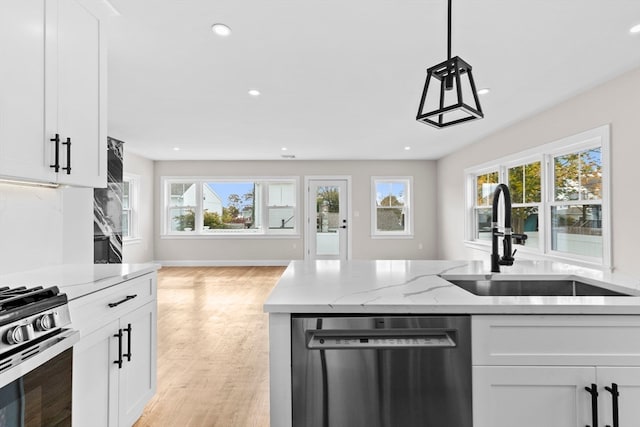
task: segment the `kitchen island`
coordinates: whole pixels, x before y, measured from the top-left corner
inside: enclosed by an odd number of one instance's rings
[[[606,272],[559,263],[538,261],[517,261],[514,266],[503,268],[502,273],[490,273],[489,264],[478,261],[424,261],[378,260],[374,261],[292,261],[263,307],[270,317],[271,426],[291,426],[291,318],[297,314],[346,315],[471,315],[474,389],[474,427],[509,425],[509,414],[502,420],[491,419],[497,393],[503,393],[507,386],[495,387],[499,377],[516,378],[519,374],[537,377],[558,377],[554,370],[571,371],[577,365],[588,365],[587,382],[596,383],[594,369],[603,364],[625,370],[625,376],[634,376],[640,363],[640,325],[640,280]],[[463,279],[572,279],[631,295],[629,296],[476,296],[446,280]],[[588,402],[568,411],[581,419],[591,415]],[[546,393],[551,390],[538,384],[533,389]],[[605,407],[598,416],[607,416],[611,411]],[[610,346],[604,351],[599,346],[601,340]],[[512,402],[513,409],[520,410],[520,406]],[[498,367],[504,370],[490,375]],[[575,389],[585,393],[580,384]],[[520,381],[530,386],[527,378]]]

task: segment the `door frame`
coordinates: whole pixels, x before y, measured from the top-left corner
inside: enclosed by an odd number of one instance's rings
[[[348,260],[352,258],[352,199],[352,177],[349,175],[310,175],[304,177],[304,260],[312,259],[310,256],[310,233],[315,231],[315,221],[311,222],[311,214],[315,214],[315,211],[311,213],[309,195],[310,197],[310,187],[311,181],[346,181],[347,193],[346,198],[346,214],[347,223],[346,236],[347,240],[346,244],[347,248],[346,259]]]

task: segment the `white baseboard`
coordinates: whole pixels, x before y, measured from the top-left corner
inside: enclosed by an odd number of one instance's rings
[[[154,263],[162,265],[164,267],[215,267],[238,266],[287,266],[291,260],[155,260]]]

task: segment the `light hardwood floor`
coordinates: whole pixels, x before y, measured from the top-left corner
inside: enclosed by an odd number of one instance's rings
[[[269,427],[268,321],[268,316],[263,311],[262,306],[285,267],[166,267],[159,270],[158,285],[158,382],[157,392],[134,427],[190,426],[197,427]]]

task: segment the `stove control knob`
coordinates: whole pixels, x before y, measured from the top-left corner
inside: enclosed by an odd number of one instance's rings
[[[6,341],[10,344],[19,344],[27,341],[35,337],[33,326],[29,324],[30,325],[23,325],[14,327],[9,330],[6,335]]]
[[[35,323],[38,330],[43,331],[47,331],[55,327],[59,326],[59,318],[58,314],[54,312],[50,314],[46,314],[38,318]]]

